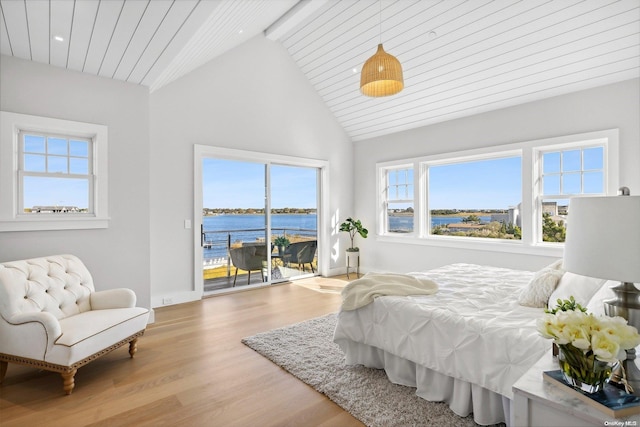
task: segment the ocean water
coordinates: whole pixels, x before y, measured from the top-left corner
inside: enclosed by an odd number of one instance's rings
[[[204,259],[215,259],[227,257],[227,242],[230,237],[231,243],[261,241],[265,240],[265,215],[219,215],[203,217],[203,224],[206,236],[205,240],[211,243],[211,247],[204,247],[203,252]],[[280,214],[271,216],[272,235],[277,236],[284,234],[289,235],[317,236],[317,216],[313,214]]]
[[[389,216],[389,229],[398,232],[409,232],[413,230],[414,221],[414,217],[410,216]],[[441,216],[431,216],[431,228],[432,228],[438,225],[451,224],[462,222],[463,217]],[[490,222],[491,218],[490,216],[479,216],[480,220],[484,222]]]
[[[240,242],[265,241],[265,215],[218,215],[216,216],[207,216],[203,218],[204,229],[206,234],[205,241],[211,244],[203,249],[203,256],[205,260],[219,260],[227,257],[227,246],[228,238],[234,243]],[[278,236],[283,234],[290,235],[317,236],[317,216],[313,214],[281,214],[271,216],[272,226],[272,234]],[[389,216],[389,229],[400,232],[413,230],[414,217],[410,216]],[[458,223],[462,221],[462,217],[431,216],[431,226],[453,223]],[[491,219],[489,215],[480,219],[487,222]],[[369,226],[370,232],[373,226]]]

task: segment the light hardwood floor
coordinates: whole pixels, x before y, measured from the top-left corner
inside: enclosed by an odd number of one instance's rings
[[[73,394],[68,396],[63,395],[61,375],[10,364],[4,383],[0,387],[0,426],[244,426],[335,426],[346,427],[364,425],[327,398],[241,343],[241,338],[336,311],[340,303],[340,294],[324,293],[293,284],[284,284],[250,291],[208,298],[201,301],[156,309],[156,321],[139,341],[137,354],[131,360],[125,346],[79,369]]]

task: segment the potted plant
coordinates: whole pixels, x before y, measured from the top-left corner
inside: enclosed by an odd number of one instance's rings
[[[349,277],[349,269],[356,267],[356,273],[359,277],[359,248],[354,245],[354,239],[358,233],[363,238],[367,238],[368,230],[364,228],[360,220],[354,220],[353,218],[349,217],[341,224],[339,230],[342,232],[347,232],[349,235],[351,243],[350,247],[346,249],[347,273],[347,277]]]
[[[283,257],[285,248],[290,245],[290,241],[287,237],[283,235],[284,236],[279,236],[274,239],[274,245],[278,247],[278,254]]]

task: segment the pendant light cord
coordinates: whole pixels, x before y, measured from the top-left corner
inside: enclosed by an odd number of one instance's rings
[[[380,8],[379,17],[379,44],[382,44],[382,0],[379,0],[379,10]]]

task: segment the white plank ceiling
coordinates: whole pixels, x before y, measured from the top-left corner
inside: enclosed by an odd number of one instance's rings
[[[362,140],[465,116],[633,78],[640,77],[640,0],[250,0],[0,0],[0,53],[119,80],[145,85],[154,91],[263,31],[268,38],[281,42],[353,140]],[[380,43],[403,64],[405,89],[395,96],[369,99],[359,93],[359,69]]]

